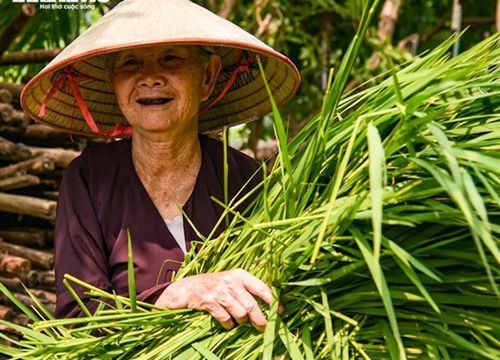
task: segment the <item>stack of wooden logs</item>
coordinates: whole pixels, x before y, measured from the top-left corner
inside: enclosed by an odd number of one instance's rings
[[[88,142],[103,142],[81,138],[72,139],[67,134],[33,122],[20,110],[19,97],[22,85],[0,83],[0,282],[13,292],[20,301],[29,306],[33,306],[34,302],[26,292],[25,286],[50,310],[54,312],[56,299],[53,264],[54,260],[53,249],[54,227],[58,189],[64,170]],[[0,318],[20,324],[27,324],[30,320],[12,304],[6,296],[0,295]],[[15,336],[15,330],[0,326],[0,331]]]

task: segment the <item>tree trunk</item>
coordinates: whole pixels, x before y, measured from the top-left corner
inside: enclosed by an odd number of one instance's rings
[[[12,103],[13,99],[13,95],[12,94],[9,90],[5,89],[0,89],[0,103],[5,103],[9,104]]]
[[[62,168],[66,168],[70,163],[75,158],[80,155],[80,151],[68,150],[61,148],[47,148],[33,147],[29,147],[33,157],[40,156],[46,157],[50,158],[54,160],[56,166]]]
[[[11,308],[4,306],[0,305],[0,319],[2,319],[6,321],[10,321],[14,318],[15,314],[15,313]]]
[[[24,289],[21,279],[17,277],[14,277],[0,276],[0,283],[1,283],[7,288],[13,292],[22,292]],[[2,319],[1,315],[0,319]]]
[[[31,249],[20,245],[11,244],[0,240],[0,250],[9,254],[15,256],[23,257],[31,262],[32,266],[40,268],[45,270],[49,270],[53,268],[54,260],[53,254],[44,251]]]
[[[0,36],[0,58],[3,54],[9,47],[19,33],[28,22],[35,14],[36,10],[34,6],[30,4],[23,4],[19,12],[12,22],[5,28],[3,32]]]
[[[37,297],[41,300],[43,299],[43,302],[52,304],[56,304],[56,294],[53,292],[45,290],[35,289],[30,289],[31,292]]]
[[[11,52],[7,54],[0,58],[0,65],[4,66],[24,64],[41,63],[49,62],[59,54],[63,49],[52,49],[50,50],[31,50],[24,52]]]
[[[47,241],[48,234],[46,230],[38,228],[23,227],[21,228],[6,228],[0,229],[0,238],[2,238],[6,241],[10,243],[28,247],[43,248],[47,247],[52,241]]]
[[[52,221],[55,221],[56,211],[56,201],[42,199],[26,196],[0,193],[0,211],[10,212],[23,215],[27,215],[45,219]]]
[[[39,273],[40,279],[40,284],[42,287],[49,288],[54,288],[55,290],[55,275],[54,270],[48,270],[50,271],[41,272]]]
[[[379,19],[378,27],[378,31],[377,35],[380,40],[383,40],[387,38],[392,38],[398,17],[398,12],[401,4],[401,0],[386,0],[383,6]]]
[[[4,138],[14,142],[21,142],[27,145],[49,147],[76,147],[79,143],[72,141],[68,133],[60,130],[54,129],[45,125],[39,124],[32,124],[22,127],[23,126],[0,125],[0,132]]]
[[[0,159],[5,161],[18,162],[31,159],[33,157],[30,151],[26,146],[22,145],[17,145],[1,137],[0,138]]]
[[[32,323],[32,321],[27,315],[23,313],[18,313],[13,321],[15,324],[20,325],[26,327],[27,325]]]
[[[384,4],[381,12],[379,17],[377,37],[382,41],[391,40],[394,33],[395,25],[397,21],[398,17],[398,12],[401,4],[401,0],[386,0]],[[376,51],[370,58],[369,66],[372,70],[378,67],[380,63],[380,56]]]
[[[53,159],[46,157],[39,157],[34,159],[24,161],[14,164],[10,165],[0,168],[0,179],[9,177],[15,175],[33,174],[34,175],[47,174],[55,170],[55,162]]]
[[[497,32],[500,31],[500,0],[497,0],[496,15],[496,28]]]
[[[25,85],[14,84],[10,83],[0,82],[0,89],[4,89],[9,91],[12,95],[14,103],[19,104],[20,96],[21,93],[24,86]]]
[[[0,333],[5,334],[10,337],[14,339],[18,339],[22,337],[22,333],[8,326],[4,325],[0,325]],[[4,344],[8,346],[12,346],[12,344],[2,339],[0,343]]]
[[[7,161],[18,162],[31,159],[37,157],[47,157],[53,159],[56,165],[61,168],[66,168],[72,160],[80,154],[80,152],[72,150],[68,150],[61,148],[46,148],[27,146],[20,144],[16,144],[4,138],[0,137],[0,158]]]
[[[19,175],[3,179],[0,179],[0,191],[12,190],[21,188],[40,184],[40,178],[32,175]]]
[[[229,17],[233,10],[236,4],[236,0],[224,0],[220,10],[219,9],[218,15],[223,18],[226,19]]]
[[[454,0],[453,3],[452,15],[451,24],[451,29],[454,35],[458,36],[462,29],[462,7],[461,0]],[[454,57],[458,55],[460,51],[460,38],[458,37],[453,44],[453,49],[452,53]]]
[[[11,104],[3,103],[4,102],[0,103],[0,120],[5,122],[9,122],[13,114],[14,110]]]
[[[10,255],[0,254],[0,273],[12,275],[21,278],[27,278],[31,270],[31,263],[27,259],[15,256]]]
[[[254,158],[256,158],[257,152],[258,142],[261,137],[263,128],[263,119],[262,117],[251,123],[251,133],[249,137],[248,148],[253,152],[254,156]]]
[[[21,111],[14,109],[12,105],[0,102],[0,120],[8,124],[23,125],[25,126],[29,124],[31,120]]]

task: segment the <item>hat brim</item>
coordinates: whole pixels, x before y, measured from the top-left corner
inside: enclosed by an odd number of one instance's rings
[[[25,86],[21,95],[21,105],[28,116],[41,123],[77,134],[88,135],[96,135],[89,127],[76,102],[70,86],[62,86],[47,101],[46,96],[60,77],[62,70],[70,64],[79,78],[78,87],[95,122],[101,131],[112,130],[116,124],[129,125],[118,104],[112,87],[105,75],[105,56],[113,52],[129,49],[165,45],[181,45],[212,46],[221,58],[223,67],[210,98],[200,105],[201,110],[216,97],[227,83],[228,71],[237,64],[237,50],[243,50],[247,54],[259,54],[272,95],[278,106],[285,104],[296,92],[300,83],[300,75],[294,64],[285,56],[269,47],[242,30],[237,28],[247,36],[241,40],[207,36],[200,38],[188,37],[184,38],[174,37],[159,39],[143,39],[135,42],[119,41],[107,46],[93,47],[85,43],[87,50],[78,48],[77,40],[71,44]],[[271,103],[258,66],[255,62],[248,71],[240,73],[224,97],[199,117],[199,130],[204,133],[257,119],[271,111]],[[38,114],[44,101],[46,109],[43,117]]]

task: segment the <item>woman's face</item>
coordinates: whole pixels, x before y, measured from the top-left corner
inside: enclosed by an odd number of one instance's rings
[[[201,57],[198,49],[193,46],[167,45],[127,50],[117,53],[114,59],[113,67],[110,71],[110,78],[120,107],[124,115],[136,131],[150,133],[168,133],[173,129],[180,131],[187,129],[197,129],[198,114],[200,102],[207,99],[212,91],[221,66],[220,60],[218,56],[213,55],[205,59]]]

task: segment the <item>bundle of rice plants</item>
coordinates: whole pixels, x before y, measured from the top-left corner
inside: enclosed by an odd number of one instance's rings
[[[245,218],[232,211],[236,204],[229,204],[226,211],[235,215],[227,230],[218,238],[204,241],[201,251],[191,252],[175,278],[202,273],[242,268],[264,280],[272,287],[274,300],[267,312],[268,324],[264,333],[260,334],[248,323],[228,331],[221,328],[209,315],[190,310],[170,311],[136,301],[132,270],[130,274],[130,298],[110,294],[67,275],[68,287],[72,282],[86,287],[92,296],[108,299],[114,306],[103,305],[87,317],[74,319],[55,319],[41,304],[38,313],[19,304],[35,321],[29,329],[0,321],[22,332],[25,338],[9,347],[0,347],[0,352],[18,359],[80,359],[84,358],[149,359],[267,359],[280,358],[305,359],[338,358],[392,359],[415,358],[450,359],[500,359],[500,296],[497,283],[499,278],[500,136],[499,35],[494,35],[453,59],[448,56],[453,39],[388,76],[383,82],[359,93],[341,95],[370,13],[367,9],[362,25],[339,72],[328,88],[322,110],[290,144],[286,144],[283,122],[275,109],[276,133],[281,149],[275,166],[263,182],[252,213]],[[285,313],[278,314],[278,298],[285,304]],[[2,285],[0,289],[16,301]]]

